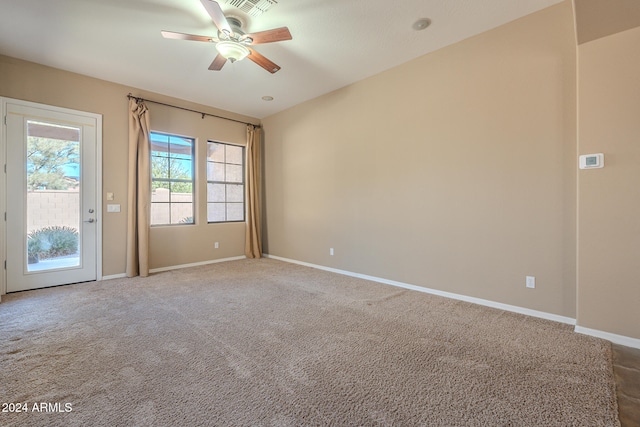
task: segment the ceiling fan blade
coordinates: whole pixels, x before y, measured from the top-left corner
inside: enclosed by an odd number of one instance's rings
[[[217,28],[221,31],[232,32],[231,28],[226,19],[220,6],[216,1],[210,0],[201,0],[201,2],[211,17],[213,21]]]
[[[161,33],[164,38],[184,40],[188,40],[206,42],[218,42],[217,38],[212,37],[195,35],[166,31],[162,30]]]
[[[274,29],[253,33],[245,35],[253,39],[252,45],[258,44],[269,43],[287,40],[292,40],[292,35],[287,27],[282,27]]]
[[[220,54],[219,53],[211,64],[208,69],[214,71],[218,71],[222,69],[222,68],[225,64],[227,60],[225,57]]]
[[[271,61],[253,49],[249,48],[250,54],[246,57],[266,70],[273,74],[280,70],[281,67]]]

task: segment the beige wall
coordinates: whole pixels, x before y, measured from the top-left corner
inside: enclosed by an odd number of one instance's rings
[[[269,254],[571,317],[575,317],[575,72],[575,39],[571,2],[566,2],[367,79],[263,120],[265,130],[266,250]],[[537,289],[525,289],[525,275],[537,276]],[[329,247],[335,248],[335,256],[329,256]]]
[[[121,204],[122,213],[106,213],[107,200],[103,200],[103,275],[114,275],[124,273],[126,228],[125,214],[127,207],[126,185],[127,163],[128,102],[126,95],[130,92],[138,96],[258,124],[258,120],[136,89],[27,62],[0,55],[0,96],[69,108],[103,115],[103,198],[109,192],[114,192],[115,200],[107,202]],[[243,255],[244,233],[243,224],[206,224],[206,207],[202,203],[198,208],[198,224],[193,226],[153,228],[151,234],[151,268],[170,266]],[[236,143],[246,143],[245,125],[209,117],[202,119],[200,115],[149,103],[152,129],[160,131],[177,133],[198,138],[198,154],[201,164],[204,160],[207,138]],[[197,170],[199,184],[204,182],[205,172],[203,166]],[[205,185],[198,185],[196,190],[201,199],[206,193]],[[213,250],[213,241],[220,241],[220,249]]]
[[[577,40],[578,44],[584,43],[640,26],[640,2],[636,0],[574,0],[577,32]]]
[[[579,172],[578,211],[578,301],[577,322],[579,326],[600,330],[640,339],[640,48],[640,27],[579,45],[579,154],[602,153],[606,156],[604,169],[583,170]]]

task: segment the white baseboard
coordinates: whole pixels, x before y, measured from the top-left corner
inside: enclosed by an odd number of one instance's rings
[[[97,280],[109,280],[113,279],[126,278],[126,273],[122,273],[121,274],[117,274],[105,276]]]
[[[640,339],[633,338],[603,331],[587,328],[580,326],[575,326],[575,332],[600,338],[604,339],[617,344],[629,347],[636,348],[640,349]]]
[[[396,281],[381,278],[328,267],[267,254],[263,254],[264,257],[306,266],[336,273],[381,283],[444,297],[463,301],[512,312],[522,314],[566,324],[572,325],[576,325],[576,320],[571,318],[554,314],[511,305],[449,292],[418,286]]]
[[[232,257],[205,261],[193,263],[172,266],[156,268],[154,269],[150,269],[149,273],[154,273],[185,268],[212,264],[217,263],[237,260],[246,259],[246,256],[242,256]]]

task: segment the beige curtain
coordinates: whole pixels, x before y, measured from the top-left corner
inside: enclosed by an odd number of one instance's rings
[[[261,182],[260,159],[260,129],[252,125],[247,125],[247,160],[246,165],[247,181],[247,213],[246,226],[245,255],[249,258],[260,258],[262,253],[261,220],[260,189]]]
[[[148,255],[149,249],[150,187],[150,124],[149,113],[143,101],[130,98],[129,103],[129,139],[128,192],[127,240],[126,261],[126,273],[128,277],[149,275],[149,268]]]

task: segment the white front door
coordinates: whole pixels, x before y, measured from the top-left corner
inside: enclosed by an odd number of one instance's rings
[[[100,224],[97,152],[100,144],[101,120],[100,115],[14,100],[3,100],[6,117],[6,231],[6,276],[7,292],[11,292],[93,280],[97,280]]]

